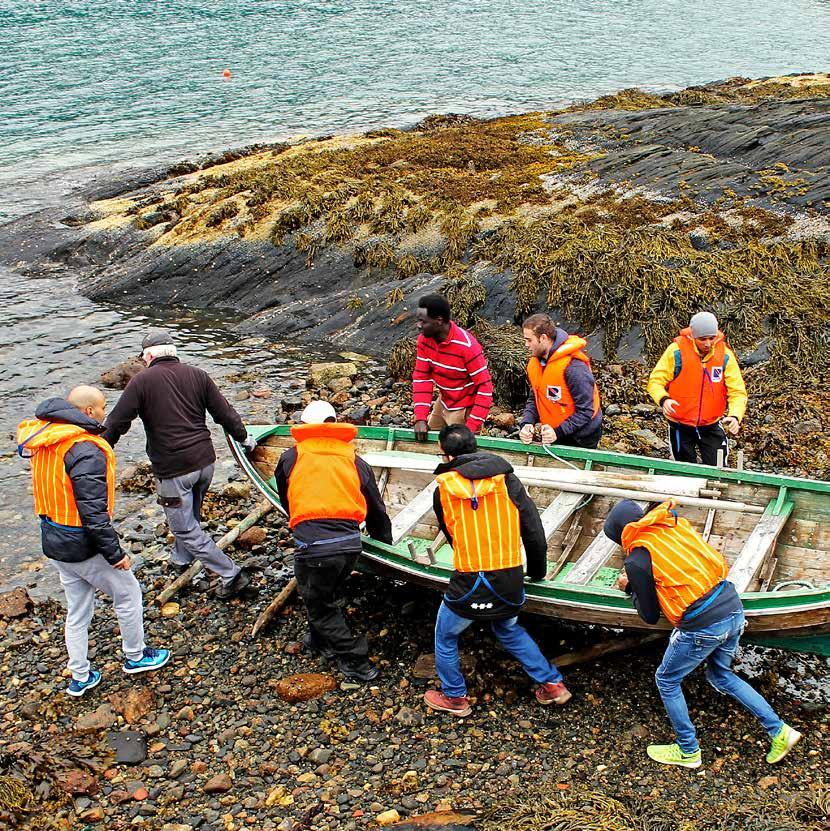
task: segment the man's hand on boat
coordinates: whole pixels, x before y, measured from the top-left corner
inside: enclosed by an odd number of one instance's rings
[[[522,443],[529,444],[533,441],[535,432],[534,425],[530,424],[526,424],[519,430],[519,437]]]
[[[726,416],[722,421],[722,425],[725,431],[732,435],[737,435],[740,428],[740,423],[737,418],[730,416]]]
[[[417,420],[414,425],[414,430],[416,441],[426,441],[428,436],[428,423],[424,420]]]
[[[257,444],[256,440],[252,437],[248,436],[242,444],[242,446],[246,454],[246,455],[250,455],[256,448]]]
[[[614,587],[621,591],[626,591],[628,586],[629,582],[627,574],[623,568],[618,577]]]
[[[540,430],[541,442],[543,445],[547,445],[555,443],[557,436],[556,431],[549,425],[543,423]]]

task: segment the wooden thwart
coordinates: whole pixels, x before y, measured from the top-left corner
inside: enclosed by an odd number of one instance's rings
[[[584,498],[581,494],[562,492],[554,498],[540,516],[544,530],[546,540],[550,540],[554,533],[564,524]]]
[[[605,535],[601,530],[585,550],[567,575],[566,582],[571,584],[584,585],[588,584],[598,571],[615,551],[619,549],[618,545]],[[643,502],[635,503],[643,510],[647,510],[647,503]]]
[[[393,545],[398,542],[411,530],[418,524],[422,517],[433,508],[433,493],[437,486],[437,481],[432,481],[409,502],[391,521]]]
[[[735,586],[739,593],[745,592],[771,556],[775,548],[778,538],[794,507],[792,502],[787,502],[781,506],[780,513],[775,515],[775,502],[771,502],[758,523],[744,544],[738,556],[731,567],[728,578]]]

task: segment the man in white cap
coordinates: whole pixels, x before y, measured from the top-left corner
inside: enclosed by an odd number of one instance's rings
[[[350,574],[361,551],[360,523],[365,520],[367,534],[390,545],[392,541],[391,525],[371,467],[355,453],[354,443],[358,430],[353,424],[337,423],[335,410],[327,401],[317,400],[308,404],[301,414],[301,423],[290,428],[297,445],[283,453],[274,472],[281,503],[288,514],[296,546],[294,570],[299,592],[306,606],[309,630],[304,640],[307,649],[335,662],[342,673],[351,680],[371,682],[379,672],[368,660],[368,645],[365,637],[352,634],[337,601],[344,583]]]
[[[174,566],[183,573],[196,558],[208,570],[218,575],[222,581],[215,595],[224,601],[236,596],[249,584],[249,578],[201,527],[201,507],[213,477],[216,456],[206,421],[207,413],[250,452],[257,444],[249,438],[241,417],[222,395],[211,378],[202,370],[180,362],[171,336],[164,330],[151,330],[142,342],[142,358],[149,367],[132,378],[106,421],[103,436],[113,447],[128,430],[136,417],[141,418],[146,432],[147,452],[154,472],[159,502],[163,506],[169,527],[175,538],[171,559]]]
[[[726,433],[737,435],[747,407],[747,393],[737,359],[719,328],[715,314],[700,311],[691,318],[690,325],[679,334],[664,352],[648,378],[647,391],[669,421],[669,438],[672,457],[677,461],[696,463],[699,449],[702,464],[717,465],[719,449],[723,451],[723,463],[727,462],[728,446]]]

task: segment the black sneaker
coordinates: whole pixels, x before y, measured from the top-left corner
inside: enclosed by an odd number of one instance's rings
[[[229,600],[238,596],[250,585],[250,578],[246,570],[242,568],[229,585],[222,584],[216,588],[215,593],[217,598],[224,600]]]
[[[373,681],[378,678],[380,674],[378,669],[368,662],[364,666],[356,667],[342,664],[338,664],[339,668],[341,672],[347,680],[363,683],[368,683]]]

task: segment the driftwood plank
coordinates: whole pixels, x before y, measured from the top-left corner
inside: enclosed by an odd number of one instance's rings
[[[735,586],[739,593],[745,592],[774,550],[779,536],[794,507],[792,502],[786,502],[777,516],[774,512],[775,503],[771,501],[755,528],[745,542],[738,556],[731,567],[728,578]]]
[[[615,551],[619,549],[618,545],[600,531],[588,546],[567,575],[566,582],[581,585],[587,585],[598,571]],[[646,502],[636,502],[644,511],[648,507]]]
[[[553,534],[564,524],[584,498],[582,494],[563,492],[555,497],[540,516],[545,533],[546,540],[550,540]]]
[[[393,544],[397,542],[419,523],[422,517],[433,508],[433,493],[437,485],[437,481],[432,481],[411,500],[392,520],[392,530]]]

